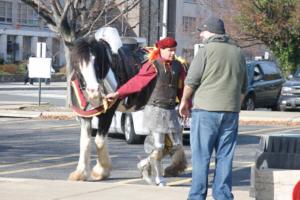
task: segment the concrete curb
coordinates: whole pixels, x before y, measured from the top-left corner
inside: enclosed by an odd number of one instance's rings
[[[25,118],[37,118],[41,117],[42,113],[43,112],[31,111],[26,111],[10,110],[0,110],[0,116],[7,117]]]
[[[16,110],[0,109],[0,116],[7,117],[26,118],[33,118],[52,119],[70,119],[75,117],[76,116],[75,113],[71,112],[51,112],[47,111],[43,112],[39,111],[32,111]]]
[[[42,112],[40,116],[39,117],[43,119],[71,119],[76,117],[75,113],[71,112]]]
[[[53,119],[71,119],[76,117],[75,113],[71,111],[36,111],[16,110],[27,106],[30,106],[30,104],[23,105],[18,104],[20,105],[10,105],[0,106],[0,116],[7,117],[26,118],[30,118]],[[259,117],[255,116],[247,116],[244,114],[240,116],[239,124],[242,125],[273,125],[296,126],[300,126],[300,117],[297,116],[293,117],[288,117],[284,118],[263,116]]]
[[[244,118],[246,119],[240,118],[239,123],[241,125],[276,125],[293,126],[300,126],[300,122],[299,119],[292,119],[288,120],[278,119],[250,119]]]
[[[250,124],[267,125],[265,124],[272,125],[288,125],[286,126],[296,125],[296,126],[300,125],[300,114],[297,112],[287,112],[267,111],[241,111],[240,114],[240,124]]]

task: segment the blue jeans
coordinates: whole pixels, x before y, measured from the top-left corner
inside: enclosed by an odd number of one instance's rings
[[[232,200],[233,196],[231,192],[232,188],[232,163],[236,142],[238,127],[239,113],[235,112],[213,112],[195,109],[192,112],[191,130],[190,135],[190,140],[192,155],[192,182],[189,194],[189,200],[205,200],[207,195],[209,167],[210,160],[213,150],[215,150],[215,162],[216,166],[212,188],[214,200]]]

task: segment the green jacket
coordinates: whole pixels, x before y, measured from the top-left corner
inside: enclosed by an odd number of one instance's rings
[[[194,91],[193,104],[193,109],[202,109],[210,111],[220,111],[239,112],[241,107],[240,100],[241,93],[245,94],[247,87],[247,72],[245,59],[239,47],[230,41],[229,37],[225,35],[215,35],[206,40],[203,47],[199,49],[189,68],[187,76],[185,80],[185,84],[191,87]]]

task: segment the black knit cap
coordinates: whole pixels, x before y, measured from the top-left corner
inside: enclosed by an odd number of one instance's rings
[[[224,23],[220,18],[212,17],[213,16],[206,18],[203,22],[198,28],[198,31],[208,31],[212,33],[221,34],[225,34],[225,30]]]

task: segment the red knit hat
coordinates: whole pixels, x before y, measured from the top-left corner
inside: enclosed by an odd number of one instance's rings
[[[170,37],[166,37],[166,38],[160,40],[156,43],[156,47],[161,49],[168,48],[176,47],[177,45],[177,44],[176,40]]]

